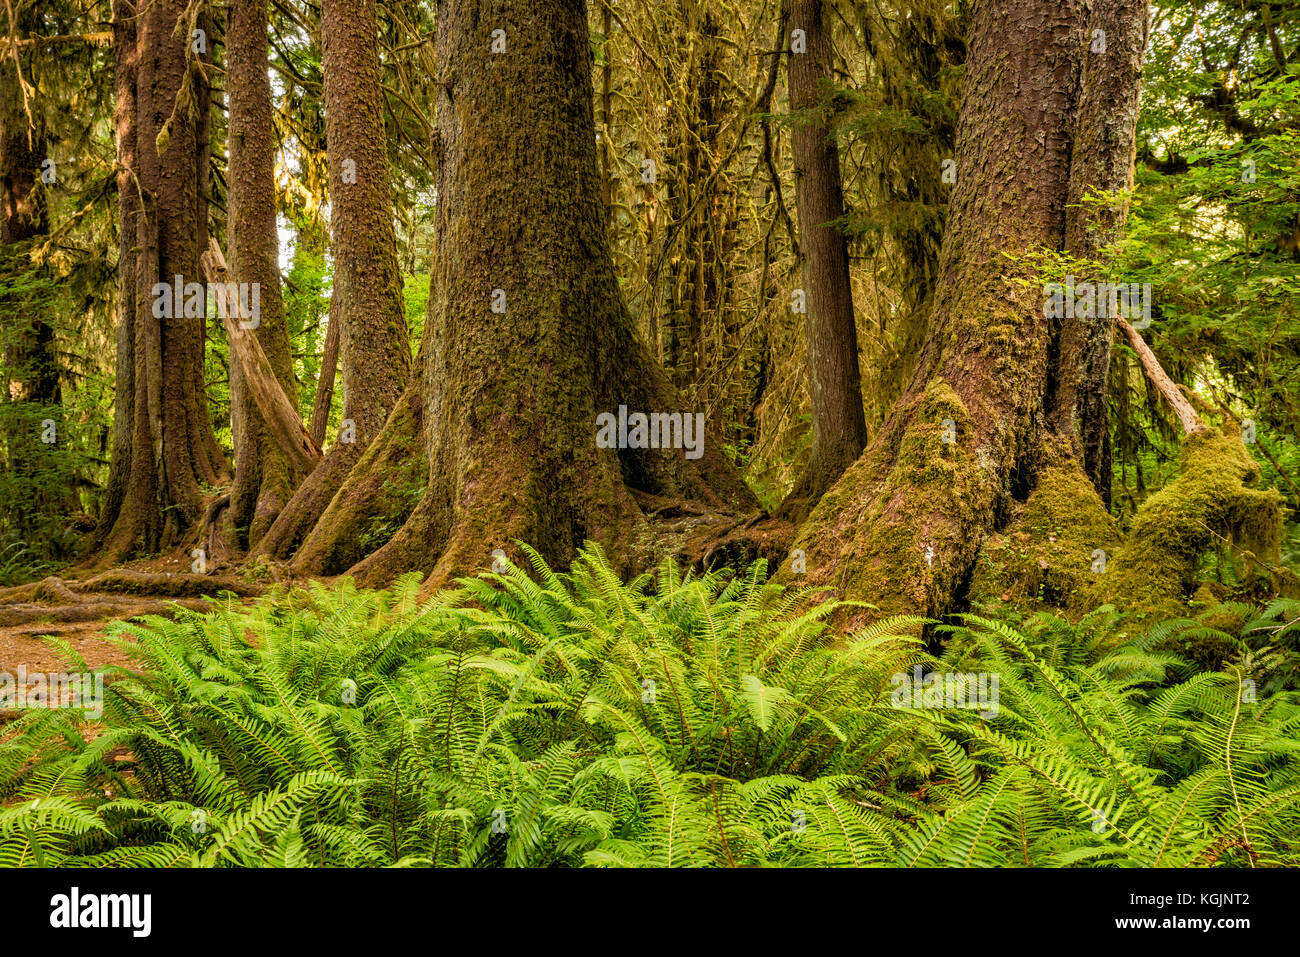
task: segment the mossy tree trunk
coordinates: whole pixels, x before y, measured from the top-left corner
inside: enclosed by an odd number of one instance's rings
[[[433,277],[423,353],[423,415],[428,462],[426,491],[408,521],[386,545],[353,569],[362,581],[379,583],[408,568],[434,570],[427,587],[489,564],[498,547],[517,558],[514,539],[534,545],[551,561],[564,563],[587,538],[607,544],[616,563],[631,556],[647,526],[639,496],[691,499],[724,510],[757,506],[709,433],[699,458],[687,460],[682,449],[598,448],[596,417],[603,412],[688,412],[635,333],[620,298],[603,223],[592,109],[592,65],[585,4],[582,0],[441,0],[438,5],[438,198]]]
[[[289,338],[281,295],[275,188],[273,167],[275,146],[267,65],[267,0],[232,0],[226,37],[229,108],[228,218],[227,223],[231,280],[259,286],[256,334],[277,381],[289,396],[296,396]],[[235,473],[230,496],[230,520],[237,547],[245,549],[260,539],[302,479],[275,443],[246,383],[244,371],[232,348],[230,366],[232,432],[235,446]]]
[[[1095,183],[1098,167],[1075,120],[1090,124],[1113,112],[1129,125],[1137,119],[1123,95],[1094,88],[1112,65],[1082,72],[1090,95],[1118,100],[1080,111],[1080,70],[1091,55],[1089,16],[1097,11],[1071,0],[980,0],[974,8],[964,93],[958,122],[956,174],[929,331],[911,384],[866,452],[825,496],[802,528],[795,547],[805,549],[808,578],[889,609],[943,615],[963,599],[983,537],[1007,522],[1015,506],[1029,496],[1044,465],[1058,464],[1061,441],[1048,420],[1060,376],[1060,333],[1045,317],[1043,282],[1032,262],[1035,250],[1066,248],[1070,197]],[[1125,37],[1137,31],[1130,19],[1145,16],[1143,5],[1099,0],[1091,8],[1109,7]]]
[[[325,0],[322,11],[322,57],[334,277],[333,296],[341,298],[334,315],[339,322],[344,399],[340,432],[320,464],[307,478],[258,545],[257,552],[276,558],[288,558],[311,532],[369,444],[376,439],[408,382],[411,362],[396,249],[384,127],[375,0]]]
[[[1143,56],[1148,34],[1148,0],[1086,0],[1085,17],[1090,47],[1100,45],[1097,30],[1105,44],[1105,53],[1084,57],[1073,129],[1072,161],[1067,201],[1065,250],[1072,258],[1102,261],[1108,248],[1122,238],[1128,200],[1100,199],[1103,193],[1117,198],[1132,189]],[[1111,489],[1108,404],[1110,355],[1115,333],[1114,319],[1108,312],[1087,318],[1077,316],[1063,320],[1059,335],[1058,383],[1051,401],[1050,421],[1053,429],[1069,437],[1072,451],[1105,503],[1109,504]],[[1102,275],[1079,279],[1106,280]]]
[[[114,471],[127,477],[120,499],[111,494],[101,521],[104,554],[97,557],[111,561],[177,544],[202,514],[201,482],[216,483],[225,472],[209,419],[202,379],[205,318],[186,314],[183,300],[155,317],[155,283],[202,282],[198,262],[200,244],[206,242],[206,202],[202,187],[206,166],[206,124],[200,117],[208,109],[207,82],[189,72],[199,68],[187,55],[193,39],[183,1],[161,0],[136,11],[123,1],[114,7],[118,103],[118,160],[131,175],[119,178],[119,187],[135,194],[123,203],[123,230],[130,233],[122,242],[123,329],[118,339],[118,409],[130,409],[129,469],[115,462]],[[134,72],[134,118],[123,117],[125,85]],[[127,443],[117,441],[114,455],[124,455]]]
[[[136,222],[141,210],[140,197],[133,173],[136,166],[136,79],[138,54],[135,6],[132,0],[112,0],[111,10],[114,60],[114,129],[117,164],[116,183],[119,229],[119,251],[114,410],[109,474],[105,486],[100,518],[90,544],[90,553],[99,552],[126,500],[134,465],[136,425],[137,407],[135,336],[138,309],[139,261],[135,251]]]
[[[793,44],[788,55],[789,97],[794,120],[793,145],[805,314],[806,368],[812,412],[812,443],[808,465],[780,511],[796,521],[804,517],[824,492],[857,459],[867,442],[858,360],[857,338],[849,271],[848,245],[840,223],[845,213],[838,149],[828,120],[833,89],[833,50],[830,24],[825,21],[823,0],[793,0],[790,21],[792,37],[802,30],[800,45]]]

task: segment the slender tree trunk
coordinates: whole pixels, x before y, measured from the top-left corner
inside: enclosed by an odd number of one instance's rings
[[[332,298],[327,319],[327,327],[309,431],[313,440],[319,445],[323,443],[333,399],[339,355],[339,328],[340,324],[337,313],[337,301]]]
[[[116,188],[118,203],[118,290],[113,430],[109,472],[97,526],[91,541],[91,553],[98,552],[126,501],[132,468],[137,396],[135,338],[136,317],[140,307],[138,296],[138,259],[135,242],[138,218],[141,210],[139,188],[134,173],[137,166],[136,147],[136,75],[137,69],[136,12],[132,0],[113,0],[111,8],[114,58],[114,120],[117,163]]]
[[[194,160],[196,189],[195,194],[196,254],[200,256],[207,249],[211,186],[211,134],[212,90],[208,78],[214,58],[213,40],[214,34],[211,10],[206,3],[199,7],[195,21],[196,29],[202,30],[206,40],[198,51],[191,49],[191,55],[198,65],[190,71],[192,77],[195,130]],[[195,360],[191,365],[193,380],[191,412],[199,447],[195,456],[200,476],[209,485],[221,485],[229,475],[229,464],[212,427],[206,387],[205,362],[209,332],[207,315],[200,317]]]
[[[270,86],[267,71],[267,0],[232,0],[226,41],[229,108],[228,240],[232,282],[258,285],[259,314],[254,334],[270,364],[270,371],[288,396],[296,395],[290,344],[281,295],[274,173],[274,150]],[[235,475],[231,491],[230,517],[238,548],[256,543],[290,498],[305,474],[279,450],[263,417],[232,344],[230,369],[232,429],[235,447]]]
[[[806,49],[792,45],[788,63],[790,108],[797,114],[793,135],[800,250],[802,257],[806,317],[807,375],[812,411],[812,442],[809,463],[781,510],[795,520],[803,518],[820,497],[858,457],[867,443],[846,238],[837,222],[845,215],[838,151],[826,118],[831,93],[833,49],[829,25],[824,22],[823,0],[793,0],[790,23],[792,32],[801,30]]]
[[[514,540],[529,542],[551,561],[565,562],[587,538],[606,543],[616,564],[627,561],[645,524],[637,495],[688,497],[721,507],[752,508],[756,504],[708,432],[699,458],[687,459],[681,449],[617,449],[598,446],[597,415],[603,412],[687,412],[634,332],[620,298],[603,223],[592,107],[592,68],[585,4],[580,0],[440,0],[438,7],[438,199],[433,281],[424,344],[424,418],[428,454],[427,488],[419,505],[391,541],[353,570],[362,581],[381,581],[409,568],[434,569],[426,589],[453,574],[487,566],[498,547],[519,558]]]
[[[410,378],[411,362],[396,252],[383,116],[375,0],[325,0],[322,12],[322,53],[334,277],[333,296],[341,298],[338,309],[344,402],[340,434],[320,464],[305,481],[258,545],[258,552],[283,559],[296,549],[316,524],[367,446],[377,437]]]

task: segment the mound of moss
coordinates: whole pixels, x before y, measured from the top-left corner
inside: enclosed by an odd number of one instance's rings
[[[1091,607],[1091,592],[1098,578],[1108,572],[1109,565],[1122,542],[1121,532],[1083,472],[1069,463],[1048,467],[1021,511],[1005,532],[988,538],[982,547],[971,583],[970,596],[973,604],[993,607],[1007,606],[1026,612],[1060,608],[1076,618]]]
[[[1254,558],[1275,564],[1279,559],[1282,524],[1281,497],[1277,491],[1250,488],[1260,477],[1259,469],[1237,435],[1204,430],[1184,439],[1179,477],[1150,498],[1137,513],[1128,539],[1095,591],[1097,603],[1110,602],[1128,608],[1175,614],[1186,607],[1186,597],[1196,586],[1196,570],[1200,556],[1226,539],[1244,551],[1244,569],[1254,575],[1260,570]]]

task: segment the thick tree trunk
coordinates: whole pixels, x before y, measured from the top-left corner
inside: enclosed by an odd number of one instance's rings
[[[956,176],[929,333],[912,383],[867,451],[823,498],[802,529],[795,546],[805,551],[808,578],[885,608],[941,615],[962,597],[984,535],[1005,520],[1014,501],[1028,496],[1044,458],[1044,418],[1052,331],[1044,315],[1040,279],[1029,260],[1035,248],[1063,248],[1070,179],[1073,102],[1084,25],[1076,3],[1053,0],[980,0],[975,7],[959,125]]]
[[[802,30],[806,49],[792,46],[788,61],[790,109],[796,115],[793,136],[800,252],[802,256],[807,378],[812,410],[812,442],[809,461],[801,477],[780,511],[795,522],[805,517],[819,498],[859,456],[868,441],[859,373],[856,330],[850,282],[847,241],[838,222],[845,214],[838,150],[827,121],[832,85],[833,50],[830,26],[824,22],[823,0],[793,0],[790,22],[791,31]]]
[[[1084,0],[1084,16],[1090,49],[1105,44],[1105,51],[1085,57],[1073,127],[1072,163],[1069,187],[1065,250],[1073,259],[1100,260],[1106,249],[1121,238],[1128,202],[1089,202],[1095,194],[1120,194],[1132,189],[1142,64],[1147,40],[1149,0]],[[1111,464],[1108,452],[1109,364],[1115,328],[1114,318],[1108,314],[1062,320],[1058,366],[1060,374],[1051,414],[1051,427],[1070,438],[1073,452],[1104,501],[1110,503]]]
[[[198,264],[199,242],[206,242],[206,222],[198,220],[202,209],[199,168],[200,113],[207,109],[206,83],[185,84],[190,34],[176,31],[186,6],[180,0],[158,0],[135,16],[125,1],[115,6],[115,35],[119,98],[134,63],[135,123],[122,116],[123,100],[119,99],[118,132],[119,161],[131,172],[126,189],[139,191],[139,208],[132,197],[122,211],[135,217],[134,242],[120,265],[124,293],[131,275],[135,286],[133,309],[121,317],[131,325],[128,354],[119,354],[119,367],[132,366],[130,465],[119,508],[103,514],[105,560],[116,561],[138,551],[151,551],[178,543],[203,513],[199,483],[219,477],[212,450],[216,448],[201,388],[204,316],[186,315],[184,301],[168,303],[155,293],[155,284],[202,282]],[[129,343],[124,330],[119,334],[119,351]],[[119,454],[126,444],[115,440]]]
[[[233,328],[230,370],[232,431],[235,445],[235,474],[230,496],[230,518],[237,547],[245,549],[259,541],[318,457],[318,450],[304,446],[297,434],[304,428],[293,404],[270,425],[261,408],[269,402],[278,410],[277,397],[296,395],[291,352],[280,287],[271,96],[267,70],[267,0],[232,0],[226,41],[229,106],[228,238],[232,281],[259,286],[257,326],[246,331],[261,347],[275,381],[264,382],[260,371],[251,379],[236,354],[235,340],[246,328]]]
[[[634,492],[694,499],[722,508],[755,508],[755,501],[725,461],[711,431],[689,460],[681,449],[604,448],[597,444],[599,413],[688,413],[636,335],[620,299],[603,224],[593,122],[591,55],[583,0],[441,0],[438,5],[438,199],[433,281],[424,344],[424,420],[428,453],[427,489],[415,511],[389,543],[353,569],[362,581],[379,582],[409,568],[434,569],[426,589],[454,574],[488,566],[498,547],[518,559],[514,540],[530,543],[551,561],[564,563],[587,538],[605,543],[617,564],[633,555],[646,524]]]
[[[329,168],[330,212],[335,270],[333,296],[341,298],[338,308],[344,401],[340,436],[281,513],[257,547],[257,552],[282,559],[298,548],[320,518],[367,446],[376,439],[410,378],[411,362],[396,253],[382,105],[376,0],[325,0],[322,12],[322,62]]]

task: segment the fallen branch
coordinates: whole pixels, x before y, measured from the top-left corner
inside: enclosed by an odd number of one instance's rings
[[[1177,386],[1167,375],[1154,353],[1128,321],[1122,318],[1117,318],[1117,323],[1128,339],[1130,345],[1137,354],[1147,376],[1173,411],[1179,420],[1185,434],[1189,435],[1197,432],[1204,431],[1208,428],[1198,415],[1188,400]]]

